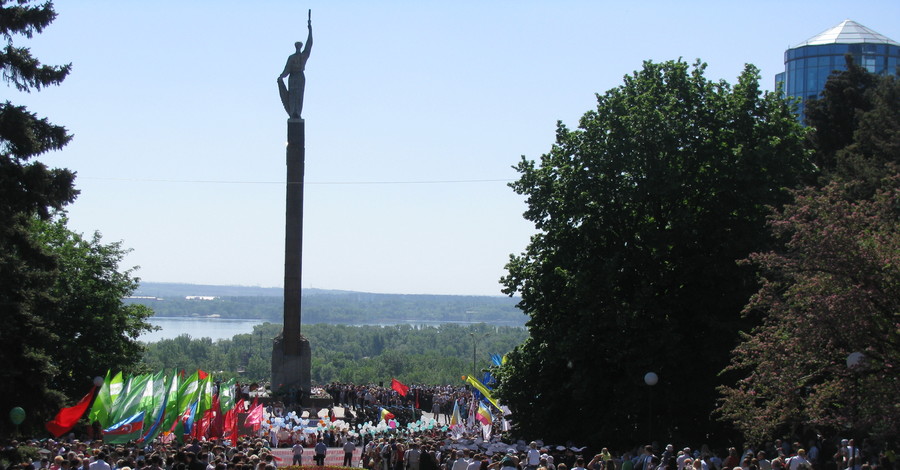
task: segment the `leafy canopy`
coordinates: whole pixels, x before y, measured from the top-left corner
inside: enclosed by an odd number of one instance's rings
[[[650,437],[692,440],[715,430],[709,418],[715,402],[715,388],[741,324],[740,311],[754,289],[752,271],[735,263],[753,251],[770,246],[764,223],[768,208],[788,202],[787,188],[795,186],[810,170],[801,129],[783,100],[759,89],[757,68],[748,65],[734,86],[704,77],[705,64],[690,65],[679,60],[660,63],[645,62],[642,69],[624,78],[624,84],[597,96],[597,108],[584,114],[575,131],[559,123],[553,148],[537,162],[523,158],[516,167],[521,177],[510,186],[527,200],[525,216],[538,229],[524,253],[509,257],[508,274],[501,281],[507,294],[522,293],[521,307],[529,316],[530,339],[509,355],[509,363],[501,370],[500,396],[515,412],[513,420],[521,434],[563,440],[575,434],[604,445],[633,444],[638,439]],[[656,371],[661,380],[653,389],[652,417],[647,405],[651,392],[643,382],[645,372]]]
[[[848,69],[830,76],[820,99],[808,102],[807,123],[812,126],[811,145],[823,174],[824,187],[811,187],[795,193],[795,202],[772,214],[770,230],[784,242],[782,249],[753,253],[747,261],[761,270],[763,285],[746,308],[747,314],[763,318],[762,324],[746,334],[734,352],[728,371],[741,379],[721,389],[720,418],[733,422],[749,439],[758,442],[811,426],[822,434],[846,433],[858,437],[869,435],[879,441],[895,440],[900,432],[900,411],[896,398],[900,393],[900,380],[894,368],[900,360],[900,331],[898,327],[900,264],[900,203],[900,80],[892,76],[878,76],[848,62]],[[847,368],[846,359],[852,352],[864,353],[865,359],[859,367]]]

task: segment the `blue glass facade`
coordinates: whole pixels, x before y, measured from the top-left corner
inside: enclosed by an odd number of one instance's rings
[[[776,75],[776,85],[781,83],[786,96],[799,98],[801,102],[797,111],[802,121],[803,115],[803,106],[806,100],[819,97],[829,76],[833,71],[846,69],[845,55],[851,55],[855,63],[864,67],[872,73],[900,75],[897,68],[900,63],[900,45],[893,44],[860,42],[856,43],[840,43],[838,38],[835,43],[807,45],[801,45],[787,50],[784,55],[785,71]]]

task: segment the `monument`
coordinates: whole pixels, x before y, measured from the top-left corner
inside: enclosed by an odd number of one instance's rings
[[[308,19],[309,32],[305,47],[301,42],[295,43],[296,52],[288,57],[284,70],[277,80],[282,103],[289,117],[287,121],[287,139],[286,162],[287,169],[284,279],[283,332],[273,341],[272,362],[272,389],[274,393],[295,394],[297,398],[308,396],[311,384],[311,349],[308,341],[301,333],[301,286],[305,144],[305,122],[301,117],[305,84],[304,70],[312,45],[311,10]],[[283,80],[286,76],[289,82],[286,87]]]

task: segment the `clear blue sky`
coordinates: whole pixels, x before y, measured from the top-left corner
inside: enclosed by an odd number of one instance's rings
[[[43,157],[44,162],[77,170],[81,196],[70,208],[71,227],[86,234],[98,229],[107,241],[120,241],[134,250],[125,261],[146,281],[237,285],[282,286],[286,118],[274,83],[296,41],[306,39],[306,11],[312,8],[315,43],[308,65],[304,114],[307,135],[303,286],[375,292],[496,295],[509,253],[521,253],[534,230],[521,216],[525,203],[506,186],[521,155],[536,159],[551,148],[557,119],[574,127],[582,114],[595,106],[594,94],[615,87],[644,60],[701,59],[709,63],[708,77],[733,82],[747,62],[760,67],[763,87],[772,89],[774,74],[783,69],[783,50],[849,18],[900,41],[900,1],[707,1],[703,2],[499,1],[420,2],[328,1],[57,1],[58,20],[32,41],[18,39],[46,64],[73,62],[73,72],[63,85],[25,96],[6,88],[6,97],[69,128],[76,138],[65,150]]]

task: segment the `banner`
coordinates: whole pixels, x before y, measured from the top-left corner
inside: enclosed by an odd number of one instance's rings
[[[95,392],[97,387],[93,386],[89,392],[73,407],[63,408],[59,411],[55,418],[45,424],[46,429],[57,438],[70,430],[85,413]]]

